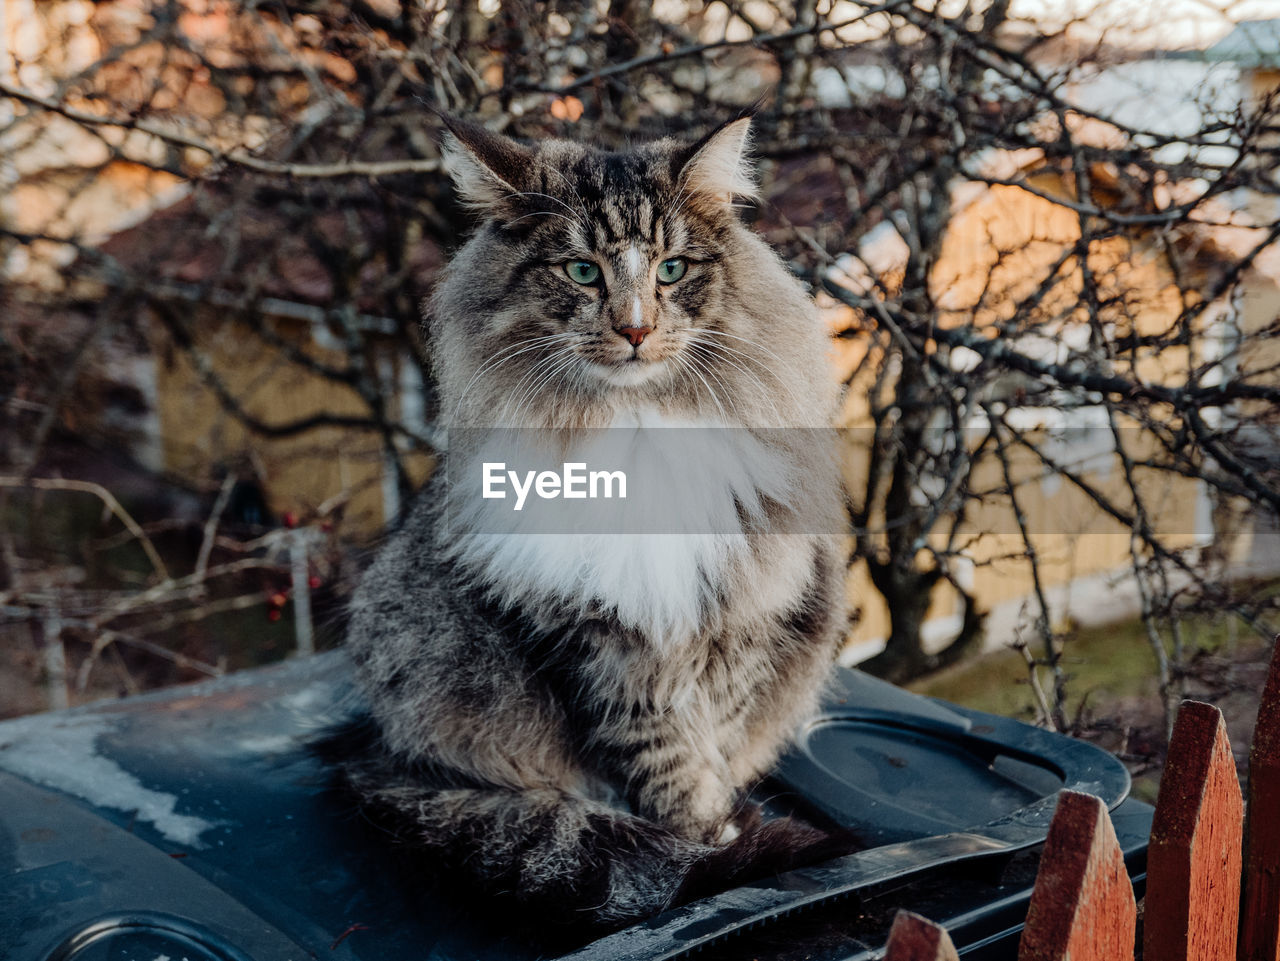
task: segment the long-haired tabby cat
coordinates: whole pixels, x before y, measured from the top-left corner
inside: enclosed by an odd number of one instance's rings
[[[697,464],[671,465],[664,494],[674,510],[697,484],[702,501],[718,497],[738,529],[698,534],[492,534],[443,523],[440,467],[420,501],[368,570],[354,598],[348,643],[368,709],[367,722],[328,744],[344,783],[366,811],[440,873],[555,916],[608,928],[745,877],[778,871],[827,850],[822,833],[785,821],[761,822],[744,799],[815,705],[846,623],[841,547],[843,501],[837,466],[812,445],[787,439],[831,419],[839,394],[826,369],[826,334],[808,295],[766,244],[741,223],[733,202],[755,191],[747,153],[750,119],[728,122],[695,144],[669,138],[618,153],[557,139],[526,146],[470,123],[448,120],[446,155],[458,192],[479,213],[479,229],[454,258],[428,305],[428,328],[442,409],[449,427],[520,426],[561,438],[587,428],[667,426],[715,429],[723,447]],[[761,533],[789,517],[790,533]]]

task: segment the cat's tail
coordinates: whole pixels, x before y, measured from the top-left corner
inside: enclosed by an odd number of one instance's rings
[[[453,887],[465,886],[489,896],[501,896],[541,923],[570,925],[579,930],[605,931],[743,882],[846,853],[854,846],[848,840],[790,820],[746,823],[737,839],[725,845],[702,844],[679,836],[656,823],[597,802],[552,789],[514,790],[484,787],[433,787],[417,773],[396,765],[379,753],[341,751],[340,735],[319,744],[318,752],[336,766],[343,789],[357,801],[362,813],[438,878]]]

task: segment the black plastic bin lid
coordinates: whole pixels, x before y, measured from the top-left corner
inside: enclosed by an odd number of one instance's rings
[[[405,888],[359,820],[327,793],[325,771],[300,748],[304,738],[344,716],[352,705],[345,655],[333,653],[166,692],[0,723],[0,955],[8,961],[181,961],[345,961],[515,961],[542,955],[506,931],[500,917],[469,915]],[[1095,794],[1115,808],[1130,786],[1125,768],[1105,751],[1010,720],[946,706],[842,669],[833,696],[759,795],[771,805],[852,827],[876,846],[867,851],[684,906],[573,953],[578,959],[657,961],[714,944],[746,925],[768,924],[801,908],[927,874],[945,865],[1008,855],[1043,842],[1058,789],[1066,787]],[[1129,801],[1122,840],[1128,852],[1144,851],[1150,809]],[[956,907],[965,917],[981,917],[981,902]]]
[[[821,865],[741,887],[671,911],[571,954],[574,961],[660,961],[685,957],[732,937],[738,930],[758,927],[836,899],[873,891],[964,862],[1009,857],[1043,842],[1055,809],[1057,792],[1064,789],[1093,794],[1114,810],[1126,799],[1130,785],[1129,773],[1115,757],[1091,745],[1012,720],[923,698],[856,671],[838,670],[835,690],[820,716],[806,726],[795,749],[783,758],[771,780],[786,791],[775,798],[854,830],[873,847]],[[1121,845],[1143,867],[1151,809],[1130,802],[1141,809],[1131,813]],[[1017,896],[1023,905],[1030,891]]]

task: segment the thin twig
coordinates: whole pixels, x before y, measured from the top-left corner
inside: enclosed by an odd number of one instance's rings
[[[139,131],[168,143],[202,152],[216,160],[233,164],[262,173],[298,178],[327,179],[346,177],[367,177],[374,178],[407,174],[426,174],[438,172],[442,167],[439,158],[411,158],[387,161],[368,161],[352,160],[323,164],[309,164],[273,161],[259,157],[242,149],[225,150],[200,139],[162,125],[136,118],[123,119],[89,113],[37,94],[0,79],[0,93],[19,101],[49,111],[86,126],[107,126]]]
[[[52,478],[26,478],[0,475],[0,487],[15,489],[31,488],[42,490],[57,490],[87,493],[99,498],[112,514],[120,520],[139,542],[156,572],[165,581],[170,580],[170,574],[153,543],[142,528],[107,489],[96,483],[82,481]]]
[[[215,543],[217,529],[237,480],[234,474],[229,473],[223,482],[217,498],[203,529],[202,541],[193,576],[198,581],[204,581],[209,559]]]

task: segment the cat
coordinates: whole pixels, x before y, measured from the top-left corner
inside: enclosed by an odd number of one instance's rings
[[[828,338],[810,296],[767,244],[741,221],[734,201],[756,196],[749,150],[751,118],[742,116],[693,143],[669,137],[619,153],[561,139],[526,145],[470,122],[447,117],[444,154],[458,194],[479,216],[477,231],[456,253],[426,306],[426,327],[449,447],[415,506],[369,567],[353,597],[347,644],[369,714],[327,743],[327,755],[364,811],[441,874],[550,918],[594,929],[615,928],[739,879],[780,871],[834,851],[828,835],[787,820],[763,822],[744,799],[816,706],[845,630],[844,498],[835,455],[807,429],[829,425],[841,399],[835,378],[826,375]],[[655,534],[496,532],[483,526],[496,503],[472,497],[450,514],[444,478],[469,478],[481,460],[486,427],[526,428],[569,451],[595,430],[637,439],[628,449],[633,469],[661,461]],[[690,428],[705,456],[663,455],[667,427]],[[695,530],[664,521],[704,510],[717,519]]]

